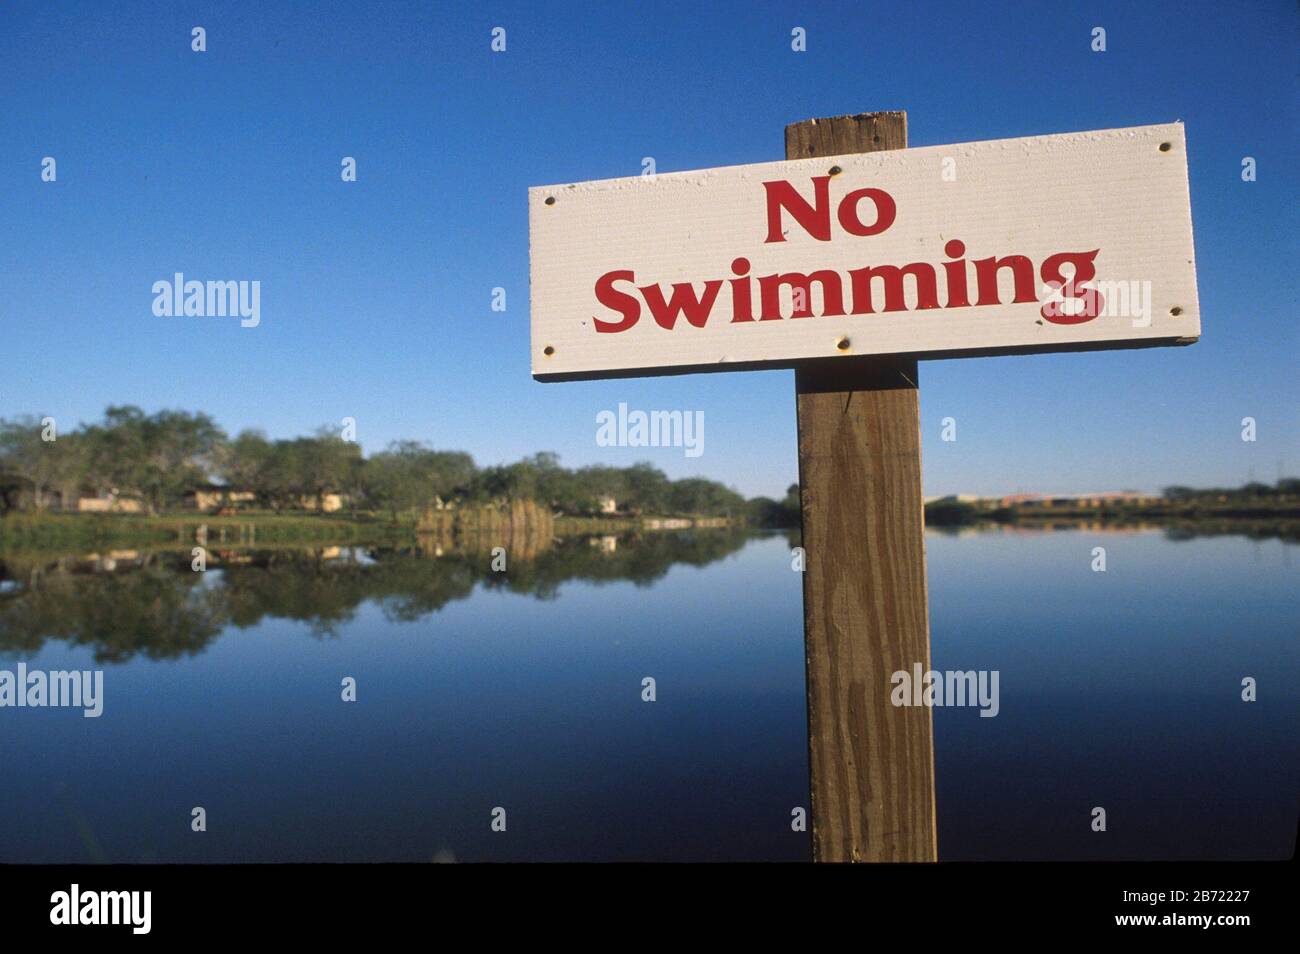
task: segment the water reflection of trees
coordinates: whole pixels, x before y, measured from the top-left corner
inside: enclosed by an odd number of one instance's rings
[[[73,645],[93,646],[98,662],[122,662],[138,654],[159,660],[198,652],[222,631],[226,618],[220,593],[201,585],[201,575],[190,571],[187,562],[182,574],[167,561],[153,560],[128,572],[94,573],[80,567],[28,568],[16,579],[11,564],[0,564],[0,579],[18,584],[0,589],[0,652],[35,653],[47,639],[62,639]]]
[[[428,541],[407,548],[365,547],[257,551],[212,549],[206,574],[192,571],[189,552],[133,553],[107,558],[8,559],[0,562],[0,652],[30,655],[51,638],[93,648],[97,662],[121,662],[138,656],[161,659],[197,654],[227,628],[250,628],[271,617],[306,623],[317,636],[335,636],[365,602],[378,606],[388,620],[410,623],[470,596],[477,586],[553,600],[563,582],[578,580],[597,584],[623,580],[644,587],[663,577],[674,564],[704,566],[740,549],[747,535],[737,530],[698,531],[564,540],[543,547],[506,547],[507,572],[493,571],[491,543],[447,549]]]

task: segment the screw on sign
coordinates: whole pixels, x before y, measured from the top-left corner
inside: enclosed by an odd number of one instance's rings
[[[1183,127],[1173,124],[908,149],[905,113],[885,112],[803,121],[786,127],[786,161],[530,188],[531,353],[534,378],[549,381],[783,367],[795,368],[805,573],[804,578],[813,857],[828,861],[918,861],[936,858],[932,723],[928,707],[893,707],[888,674],[929,663],[917,381],[917,359],[1181,345],[1197,341],[1200,329]],[[1128,290],[1139,285],[1149,291],[1137,312]]]

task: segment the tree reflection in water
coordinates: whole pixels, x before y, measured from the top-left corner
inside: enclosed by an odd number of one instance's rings
[[[198,654],[228,628],[251,628],[267,617],[306,622],[317,637],[335,637],[366,601],[379,605],[387,619],[414,622],[483,587],[554,600],[562,583],[575,580],[596,583],[627,581],[646,587],[664,576],[675,563],[701,567],[739,550],[748,537],[743,529],[726,529],[567,538],[546,542],[477,540],[457,545],[428,537],[409,547],[331,547],[307,549],[246,550],[215,548],[208,552],[206,573],[192,570],[190,551],[120,552],[109,555],[7,556],[0,562],[0,652],[31,656],[51,639],[93,648],[96,662],[115,663],[138,657],[165,659]],[[492,547],[506,546],[507,572],[492,570]]]

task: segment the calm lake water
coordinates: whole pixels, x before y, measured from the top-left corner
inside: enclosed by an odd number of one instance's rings
[[[568,541],[490,572],[490,555],[360,549],[226,553],[195,574],[185,552],[0,562],[0,669],[104,669],[103,716],[87,720],[78,709],[0,708],[0,862],[196,862],[508,860],[806,860],[809,836],[791,831],[791,808],[808,804],[800,574],[793,572],[787,535],[699,531]],[[977,708],[935,709],[940,859],[1281,858],[1293,851],[1300,784],[1297,547],[1277,540],[1069,530],[927,534],[934,668],[1000,671],[1000,714],[981,719]],[[207,832],[190,831],[192,807],[207,809]],[[1107,832],[1090,831],[1092,807],[1107,809]],[[1258,680],[1258,702],[1241,701],[1241,680]],[[490,831],[491,811],[506,808],[507,832]],[[1092,572],[1093,547],[1106,547],[1107,572]],[[356,679],[357,702],[341,701],[341,680]],[[642,678],[655,678],[657,701],[642,702]]]

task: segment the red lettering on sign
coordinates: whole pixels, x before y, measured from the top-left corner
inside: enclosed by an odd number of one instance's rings
[[[812,177],[816,205],[811,205],[801,197],[792,184],[783,180],[762,183],[766,191],[768,232],[765,244],[786,241],[782,229],[781,212],[782,208],[789,212],[808,234],[821,241],[829,241],[831,237],[829,193],[830,176]]]
[[[596,331],[602,333],[612,333],[627,330],[635,325],[640,316],[640,303],[634,296],[613,289],[613,282],[618,281],[635,282],[634,272],[630,270],[615,270],[601,276],[595,283],[595,295],[599,303],[621,313],[624,318],[619,322],[603,321],[599,318],[593,317]]]
[[[1038,302],[1033,261],[1020,253],[965,261],[966,245],[956,238],[947,240],[942,251],[952,260],[942,262],[947,302],[940,305],[938,268],[922,261],[903,265],[875,264],[847,270],[847,280],[837,271],[828,269],[750,276],[751,261],[742,255],[730,262],[733,278],[725,279],[732,295],[732,323],[754,323],[752,283],[757,281],[760,295],[760,322],[783,319],[782,288],[788,286],[793,304],[789,318],[845,315],[845,290],[851,293],[852,315],[874,314],[877,310],[872,287],[883,290],[883,312],[971,307],[968,288],[968,265],[973,267],[978,306],[1002,305],[997,279],[1010,271],[1014,304]],[[1095,259],[1101,249],[1082,252],[1060,252],[1043,259],[1040,274],[1053,293],[1040,310],[1042,317],[1056,324],[1077,324],[1097,318],[1105,307],[1102,295],[1086,284],[1096,278]],[[786,241],[782,221],[785,211],[815,240],[831,240],[829,176],[812,177],[813,202],[807,201],[789,181],[766,181],[767,243]],[[635,285],[658,327],[674,331],[680,316],[696,329],[706,326],[725,280],[705,279],[702,293],[691,282],[673,283],[668,298],[659,284]],[[849,192],[839,203],[837,218],[845,232],[861,238],[879,234],[894,225],[898,211],[894,199],[882,189],[864,188]],[[619,320],[593,319],[597,333],[620,333],[635,326],[641,314],[641,300],[614,287],[615,282],[636,282],[633,270],[612,270],[595,281],[596,301],[622,316]],[[876,206],[872,224],[863,224],[858,209],[867,198]],[[1066,314],[1061,306],[1066,297],[1084,303],[1078,314]],[[814,312],[813,285],[819,290],[820,310]],[[1062,270],[1065,265],[1073,269],[1068,281]],[[911,278],[910,295],[905,279]]]
[[[859,236],[871,236],[885,231],[894,223],[897,213],[896,203],[889,194],[880,189],[864,188],[850,193],[841,201],[838,211],[838,217],[842,227],[851,234]],[[864,226],[858,216],[857,207],[861,199],[870,197],[876,206],[876,219],[872,226]]]
[[[1041,267],[1041,275],[1043,282],[1060,288],[1061,293],[1066,297],[1082,300],[1085,305],[1078,315],[1064,315],[1058,302],[1047,302],[1039,312],[1048,321],[1059,324],[1074,324],[1083,323],[1096,317],[1104,307],[1104,297],[1094,288],[1085,288],[1081,284],[1096,278],[1094,260],[1100,249],[1087,252],[1073,253],[1057,253],[1044,260]],[[1074,272],[1068,283],[1061,272],[1062,264],[1072,264]]]
[[[698,328],[704,327],[722,284],[721,280],[706,281],[703,297],[697,298],[692,283],[673,284],[671,300],[666,303],[659,285],[643,286],[640,290],[657,324],[667,330],[673,330],[678,313],[684,316],[689,324]]]

